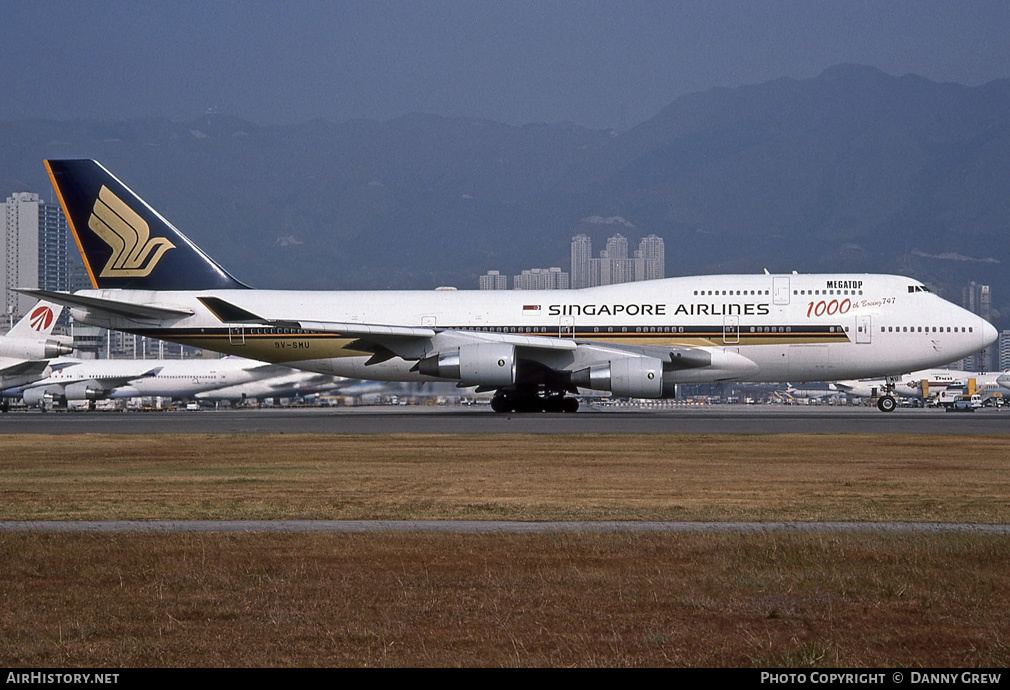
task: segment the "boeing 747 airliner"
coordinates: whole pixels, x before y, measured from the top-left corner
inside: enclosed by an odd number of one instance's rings
[[[327,374],[384,381],[454,381],[460,386],[495,392],[491,407],[497,411],[576,411],[578,388],[609,392],[620,397],[657,398],[673,396],[677,383],[823,381],[898,375],[943,364],[982,350],[998,336],[992,324],[930,292],[920,280],[894,275],[854,274],[709,275],[673,278],[564,291],[283,291],[251,289],[236,280],[130,189],[97,162],[89,160],[50,160],[45,163],[95,288],[71,294],[22,290],[67,305],[80,322]],[[895,397],[883,394],[878,403],[881,410],[894,410]]]

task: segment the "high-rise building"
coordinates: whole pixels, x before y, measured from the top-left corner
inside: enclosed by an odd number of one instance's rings
[[[577,289],[599,285],[598,274],[594,282],[591,271],[592,261],[592,242],[590,237],[584,234],[580,234],[573,237],[571,245],[571,287]]]
[[[665,278],[665,244],[663,239],[653,233],[641,240],[638,250],[635,255],[636,259],[636,280],[648,280]]]
[[[0,245],[0,294],[5,316],[16,322],[37,300],[12,291],[20,287],[64,291],[68,290],[67,251],[68,227],[60,207],[42,201],[36,193],[21,192],[13,194],[1,205],[4,222]]]
[[[962,290],[962,306],[988,321],[992,322],[992,314],[990,286],[977,284],[973,281]],[[988,372],[993,371],[998,364],[998,346],[994,343],[978,354],[966,359],[972,363],[971,370]]]
[[[999,371],[1010,371],[1010,330],[1005,330],[1001,332],[998,340],[999,364]]]
[[[601,253],[601,258],[608,258],[613,260],[628,259],[628,241],[626,237],[618,233],[608,239],[604,253]]]
[[[548,269],[536,268],[523,271],[513,279],[513,290],[560,290],[569,288],[569,274],[558,267],[552,267]]]
[[[508,277],[495,270],[490,270],[484,275],[480,276],[479,281],[479,289],[484,290],[508,290]]]
[[[608,285],[635,281],[635,269],[634,260],[628,257],[628,242],[626,237],[618,233],[608,239],[606,249],[600,254],[600,285]]]

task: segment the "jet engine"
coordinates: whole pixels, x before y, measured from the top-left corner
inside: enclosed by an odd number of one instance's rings
[[[22,396],[25,404],[31,407],[40,407],[50,403],[50,405],[55,401],[60,401],[64,400],[62,386],[57,385],[54,386],[30,388],[24,391]]]
[[[458,380],[463,386],[476,386],[499,387],[513,384],[516,379],[516,365],[515,346],[503,343],[461,345],[458,349],[441,352],[418,361],[417,371],[427,376]]]
[[[92,401],[102,399],[106,396],[107,392],[104,388],[92,381],[85,381],[70,384],[65,387],[65,398],[68,400],[85,400]]]
[[[663,364],[660,359],[649,357],[626,357],[611,361],[607,364],[593,366],[573,372],[571,382],[578,387],[611,391],[615,396],[622,397],[651,398],[675,397],[675,385],[671,383],[664,386],[663,375]]]
[[[12,339],[0,343],[0,356],[22,359],[49,359],[73,353],[73,347],[53,337],[42,342],[37,342],[24,339]]]

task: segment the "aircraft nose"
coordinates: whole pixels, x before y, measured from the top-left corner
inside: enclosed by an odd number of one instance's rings
[[[998,333],[995,327],[990,323],[984,319],[980,319],[982,326],[981,325],[983,348],[987,347],[991,344],[996,341],[998,337]]]

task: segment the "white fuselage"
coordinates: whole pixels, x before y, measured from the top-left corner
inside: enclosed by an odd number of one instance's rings
[[[919,281],[899,276],[867,274],[768,274],[683,277],[564,291],[364,291],[330,292],[251,290],[165,291],[85,290],[77,295],[192,311],[192,316],[151,323],[74,308],[73,314],[79,321],[323,373],[373,380],[423,381],[436,379],[412,370],[418,358],[451,346],[461,331],[469,338],[522,337],[576,340],[579,348],[551,350],[531,347],[523,356],[557,371],[573,371],[633,352],[670,359],[670,349],[685,348],[712,357],[709,366],[664,369],[663,379],[678,383],[732,380],[761,382],[822,381],[895,375],[940,365],[979,351],[996,338],[995,329],[984,320],[924,289]],[[373,353],[362,348],[355,337],[324,331],[222,322],[198,298],[215,297],[266,320],[432,328],[436,335],[422,345],[413,344],[391,357],[366,365]],[[401,341],[392,338],[390,347],[395,351]]]

